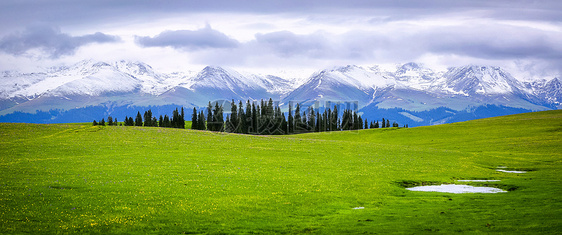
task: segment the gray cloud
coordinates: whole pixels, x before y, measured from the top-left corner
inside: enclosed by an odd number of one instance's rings
[[[256,34],[254,40],[242,44],[235,50],[202,52],[197,56],[198,60],[214,64],[218,63],[239,65],[251,61],[257,65],[278,64],[282,61],[288,62],[315,64],[322,61],[328,61],[351,63],[368,63],[376,61],[397,62],[416,61],[426,55],[453,56],[478,60],[506,60],[510,61],[525,60],[534,60],[552,63],[552,68],[561,65],[562,59],[562,33],[519,26],[514,26],[490,22],[486,24],[480,24],[456,26],[437,26],[422,30],[403,29],[397,28],[389,32],[373,31],[351,31],[341,34],[318,32],[301,35],[288,31],[282,31],[265,34]]]
[[[57,58],[64,55],[72,55],[80,47],[92,43],[108,43],[120,41],[119,37],[105,34],[98,32],[97,33],[80,36],[73,36],[63,33],[57,28],[44,25],[35,25],[26,28],[23,32],[14,33],[6,36],[0,39],[0,50],[13,55],[20,55],[32,49],[39,49],[43,51],[53,58]]]
[[[367,17],[377,15],[387,16],[389,20],[395,18],[417,18],[421,16],[447,14],[456,14],[467,12],[471,15],[475,11],[480,12],[483,17],[498,19],[507,19],[553,21],[561,21],[562,1],[554,0],[531,1],[527,0],[516,1],[510,0],[457,0],[453,1],[433,0],[420,1],[416,0],[392,1],[362,0],[312,0],[308,1],[296,0],[264,0],[246,1],[216,0],[212,1],[202,0],[185,1],[181,0],[157,1],[147,1],[125,0],[121,1],[105,0],[83,0],[79,1],[63,0],[42,1],[20,0],[2,0],[0,4],[0,20],[3,28],[16,27],[37,22],[45,22],[57,25],[86,25],[104,22],[118,22],[124,20],[147,20],[191,13],[218,13],[297,14],[312,15],[316,14],[339,15],[363,15]]]
[[[316,33],[308,35],[298,35],[288,31],[281,31],[265,34],[259,34],[255,35],[255,42],[258,46],[267,48],[280,56],[288,57],[297,56],[305,56],[314,58],[329,57],[332,49],[326,37],[320,33]]]
[[[214,30],[208,25],[205,28],[193,31],[189,30],[165,31],[154,37],[144,36],[136,36],[135,40],[138,45],[145,47],[172,47],[178,49],[191,50],[195,50],[211,48],[233,48],[238,46],[239,42],[218,31]]]
[[[560,40],[562,33],[549,31],[545,31],[524,27],[504,26],[497,26],[487,27],[484,25],[473,25],[475,26],[455,27],[444,27],[427,31],[418,37],[427,45],[427,51],[437,53],[451,53],[479,58],[496,59],[562,59],[562,43]]]
[[[111,32],[118,32],[120,28],[127,32],[131,26],[147,25],[153,27],[160,22],[192,22],[196,25],[203,21],[219,21],[222,27],[230,27],[230,36],[209,27],[197,30],[164,31],[155,36],[138,35],[135,39],[136,45],[143,47],[169,47],[177,49],[179,53],[189,51],[185,58],[193,58],[193,63],[204,63],[222,65],[282,66],[295,64],[312,67],[332,63],[389,63],[415,61],[427,55],[450,56],[454,58],[506,61],[521,60],[534,60],[550,64],[552,68],[562,68],[562,34],[560,30],[562,19],[562,1],[556,0],[535,1],[531,0],[457,0],[453,1],[435,0],[420,1],[416,0],[391,1],[367,0],[284,0],[253,0],[243,1],[221,0],[175,0],[163,1],[61,0],[43,1],[21,0],[2,0],[0,7],[0,50],[12,54],[18,55],[35,48],[42,49],[54,57],[72,54],[79,46],[93,42],[110,42],[116,38],[100,33],[74,37],[48,27],[27,29],[21,33],[2,36],[7,32],[38,22],[74,29],[113,27]],[[233,32],[248,32],[255,35],[254,39],[238,35]],[[236,16],[243,18],[243,26],[238,25]],[[233,17],[233,25],[228,25],[226,17]],[[443,26],[449,18],[454,26]],[[354,31],[337,34],[348,27]],[[257,16],[255,21],[251,22],[253,14]],[[158,30],[168,26],[163,23]],[[305,34],[303,29],[312,31]],[[139,50],[133,45],[131,50]],[[275,32],[270,30],[287,30]],[[242,42],[235,39],[251,41]]]

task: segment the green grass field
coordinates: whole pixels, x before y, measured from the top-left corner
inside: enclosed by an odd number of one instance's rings
[[[0,234],[32,233],[139,234],[310,233],[319,234],[366,233],[490,233],[562,233],[562,111],[547,111],[435,126],[404,129],[383,129],[284,136],[251,136],[176,129],[125,127],[95,127],[90,124],[37,125],[31,124],[0,124]],[[496,194],[453,194],[430,192],[410,192],[403,185],[454,183],[459,179],[497,179],[501,182],[468,183],[472,185],[489,185],[512,191]],[[498,166],[506,166],[510,169],[530,171],[522,175],[495,171]]]

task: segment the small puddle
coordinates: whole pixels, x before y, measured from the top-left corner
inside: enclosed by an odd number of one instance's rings
[[[436,192],[455,193],[455,194],[466,193],[499,193],[508,192],[501,189],[490,187],[477,187],[466,185],[443,184],[442,185],[424,186],[419,186],[405,189],[412,191]]]
[[[498,182],[501,180],[456,180],[459,182]]]
[[[527,173],[527,171],[513,171],[498,169],[495,171],[498,171],[508,173]]]

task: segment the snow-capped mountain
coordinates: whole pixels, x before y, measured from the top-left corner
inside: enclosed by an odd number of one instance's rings
[[[550,80],[545,79],[529,83],[530,82],[525,83],[526,88],[528,88],[535,95],[544,102],[554,104],[559,106],[562,102],[562,83],[559,78],[554,78]]]
[[[288,90],[292,89],[290,82],[281,78],[269,75],[261,76],[247,73],[243,74],[231,69],[216,67],[207,67],[198,73],[189,71],[166,74],[154,71],[151,66],[141,62],[118,61],[109,63],[105,62],[86,60],[70,66],[54,67],[42,72],[26,74],[12,71],[1,72],[0,83],[0,115],[16,111],[33,112],[37,110],[48,110],[52,108],[67,109],[110,102],[120,105],[137,105],[144,106],[173,104],[191,106],[203,106],[207,101],[220,99],[227,100],[234,99],[239,100],[256,99],[273,97],[277,99]]]
[[[515,93],[518,94],[522,94],[521,88],[523,88],[522,84],[508,73],[498,67],[491,67],[470,65],[462,67],[452,68],[444,74],[445,82],[445,86],[439,88],[442,90],[469,96],[472,95],[486,95],[509,94]]]
[[[405,87],[412,88],[420,90],[426,90],[430,88],[435,85],[434,83],[439,80],[440,77],[442,77],[442,73],[435,72],[431,69],[427,68],[420,64],[414,63],[409,63],[399,66],[394,74],[390,73],[389,76],[392,77]]]
[[[377,66],[362,66],[350,65],[321,70],[306,78],[287,78],[280,75],[263,75],[214,66],[208,66],[198,72],[186,71],[171,73],[156,72],[150,65],[141,62],[121,61],[108,62],[87,60],[70,66],[54,67],[35,73],[21,73],[14,71],[0,72],[0,117],[16,112],[33,113],[37,110],[49,111],[53,109],[66,110],[83,109],[87,107],[106,107],[103,112],[107,115],[120,107],[162,107],[168,105],[176,105],[188,107],[205,107],[209,101],[228,100],[255,100],[272,98],[286,103],[319,101],[342,102],[356,102],[366,117],[381,110],[398,109],[395,117],[423,124],[433,124],[456,120],[450,116],[457,112],[473,112],[478,107],[507,107],[511,112],[532,111],[559,108],[562,100],[562,87],[559,78],[522,83],[501,68],[497,67],[471,65],[451,68],[446,71],[436,71],[416,63],[399,64],[394,71],[384,71]],[[422,113],[445,108],[437,122],[429,117],[422,117]]]
[[[376,89],[396,85],[394,80],[385,78],[377,69],[366,69],[358,66],[348,65],[348,66],[324,70],[318,72],[312,75],[306,82],[284,97],[284,101],[304,101],[304,102],[317,100],[340,101],[357,101],[363,104],[367,104],[372,100],[372,96]]]

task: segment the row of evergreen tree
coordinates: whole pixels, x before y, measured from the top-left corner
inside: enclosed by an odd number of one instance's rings
[[[106,122],[104,118],[103,118],[99,121],[94,120],[93,122],[93,126],[97,126],[98,125],[102,126],[106,126],[106,124],[109,126],[117,126],[118,124],[117,118],[114,119],[110,116],[109,115],[107,123]]]
[[[294,112],[290,104],[287,118],[279,106],[270,99],[266,102],[262,99],[259,103],[247,101],[245,107],[242,101],[237,104],[232,100],[230,113],[224,117],[223,106],[217,102],[213,105],[209,102],[206,113],[193,108],[192,121],[192,129],[246,134],[265,135],[273,135],[294,134],[312,132],[318,132],[352,130],[393,127],[400,127],[396,121],[391,125],[389,120],[383,118],[381,123],[364,120],[357,112],[345,108],[340,116],[337,104],[321,112],[310,106],[304,111],[301,105],[297,102]],[[145,111],[143,116],[139,111],[135,118],[126,116],[123,125],[128,126],[163,127],[174,128],[185,128],[185,122],[184,107],[174,109],[171,119],[167,114],[158,118],[154,117],[151,110]],[[107,125],[115,126],[119,123],[109,115]],[[106,125],[105,119],[98,121],[94,120],[93,125]]]
[[[214,107],[210,101],[207,108],[207,115],[202,111],[198,112],[196,108],[193,109],[192,120],[192,129],[246,134],[267,135],[276,135],[315,132],[368,129],[371,128],[383,128],[390,127],[390,121],[383,118],[382,125],[378,121],[370,123],[362,118],[358,113],[348,109],[343,110],[340,120],[338,106],[336,105],[321,112],[310,106],[301,113],[302,106],[297,102],[293,117],[292,105],[289,104],[288,119],[277,104],[275,106],[271,98],[266,102],[262,100],[259,104],[253,102],[247,101],[245,107],[240,100],[237,105],[232,99],[230,114],[227,114],[225,120],[223,107],[216,102]],[[398,123],[394,122],[392,127],[399,127]]]
[[[171,119],[168,115],[161,116],[157,119],[153,115],[151,110],[145,111],[144,115],[141,115],[138,111],[135,119],[126,116],[123,124],[126,126],[136,126],[155,127],[159,127],[180,128],[184,129],[185,127],[184,108],[182,107],[180,112],[177,108],[173,111]],[[109,115],[107,124],[110,126],[117,126],[117,119],[114,119]],[[94,119],[93,124],[94,126],[99,125],[105,126],[105,120],[103,119],[98,122]]]
[[[178,128],[185,129],[185,121],[184,108],[182,107],[180,112],[177,108],[173,111],[171,119],[168,115],[160,115],[158,119],[154,117],[151,110],[146,111],[142,117],[139,111],[133,121],[133,117],[125,117],[125,123],[124,121],[125,126],[140,126],[159,127]],[[144,121],[142,120],[144,116]]]

